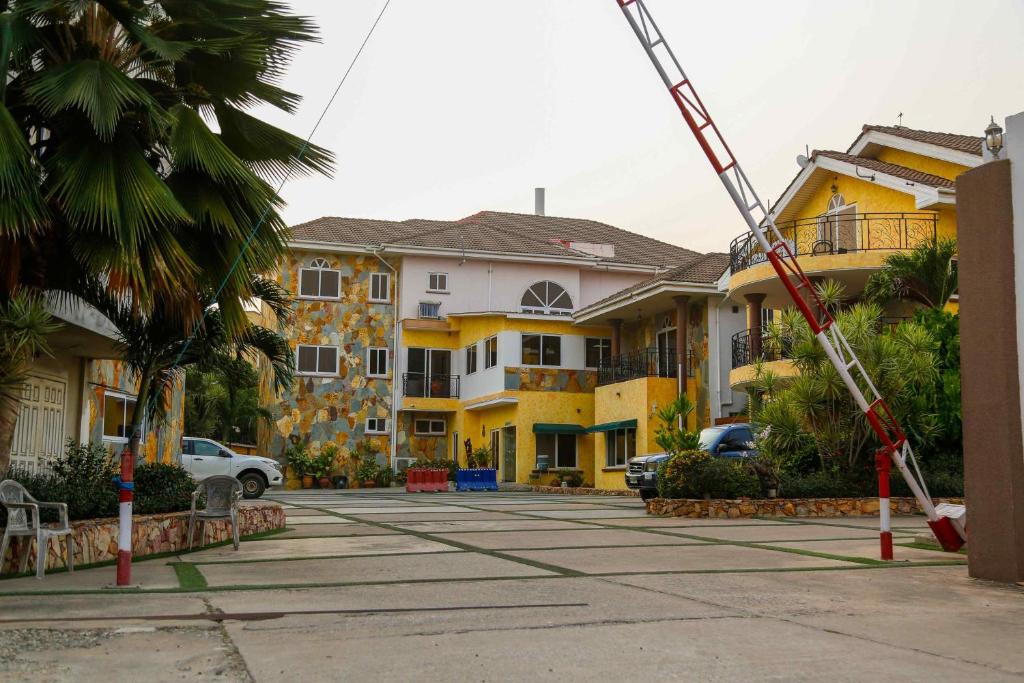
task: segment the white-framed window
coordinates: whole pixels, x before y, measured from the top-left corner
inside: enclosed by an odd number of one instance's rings
[[[774,321],[774,309],[766,308],[761,308],[761,323],[763,328],[766,328],[771,325]]]
[[[593,338],[587,337],[585,340],[585,367],[597,369],[610,360],[611,340],[607,338]]]
[[[367,434],[385,434],[389,433],[388,424],[388,420],[385,418],[374,417],[374,418],[366,418],[364,432]]]
[[[521,300],[521,312],[526,313],[567,316],[571,315],[573,310],[573,304],[570,296],[562,286],[552,281],[541,281],[528,288]]]
[[[296,366],[298,375],[319,375],[334,376],[338,374],[339,356],[340,351],[337,346],[321,345],[304,345],[300,344],[297,348],[296,355]]]
[[[119,392],[105,391],[104,395],[103,416],[103,439],[109,441],[128,442],[131,436],[131,422],[137,401],[135,396]],[[143,423],[141,440],[145,441],[146,427]]]
[[[465,358],[466,374],[472,374],[477,371],[478,351],[477,343],[476,345],[475,343],[465,348]]]
[[[386,347],[372,347],[367,350],[367,376],[372,377],[385,377],[388,375],[389,363],[389,349]]]
[[[484,367],[487,369],[494,367],[498,364],[498,341],[497,336],[493,336],[484,340]]]
[[[447,293],[449,292],[448,285],[448,273],[440,272],[432,272],[428,274],[428,291],[432,292]]]
[[[418,309],[418,317],[422,319],[441,319],[440,308],[440,302],[420,302]]]
[[[414,422],[414,432],[418,435],[432,435],[430,436],[443,435],[446,433],[446,422],[442,419],[416,419]]]
[[[299,297],[306,299],[340,299],[340,271],[329,267],[328,262],[322,258],[312,260],[310,266],[299,270]]]
[[[370,273],[370,282],[369,301],[373,303],[386,303],[390,302],[390,274],[379,272]]]
[[[621,467],[626,465],[629,459],[636,455],[636,428],[626,428],[605,432],[606,456],[606,467]]]
[[[524,366],[546,366],[557,367],[561,365],[561,336],[555,335],[522,334],[521,339],[521,361]]]
[[[577,465],[577,439],[575,434],[536,434],[536,447],[538,466],[543,462],[547,463],[548,468],[568,468],[575,469]],[[548,456],[543,458],[538,456]]]

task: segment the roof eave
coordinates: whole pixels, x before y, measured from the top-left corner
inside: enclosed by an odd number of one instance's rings
[[[875,130],[866,130],[860,134],[846,153],[859,156],[873,144],[900,150],[952,163],[970,168],[978,167],[983,161],[981,156],[931,143],[914,140]]]
[[[711,283],[702,283],[679,281],[661,281],[614,298],[593,304],[574,313],[573,318],[577,324],[605,315],[625,305],[632,304],[657,295],[667,293],[721,295],[717,282]]]

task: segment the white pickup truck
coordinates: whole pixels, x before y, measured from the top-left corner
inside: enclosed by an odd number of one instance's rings
[[[243,496],[250,499],[260,497],[267,487],[282,485],[283,477],[279,463],[269,458],[237,454],[229,448],[213,440],[195,437],[182,437],[182,447],[181,464],[197,482],[212,475],[228,475],[236,477],[242,484]]]

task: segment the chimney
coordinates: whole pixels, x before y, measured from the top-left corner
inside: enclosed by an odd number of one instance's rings
[[[545,188],[540,188],[535,188],[535,215],[540,216],[545,216]]]

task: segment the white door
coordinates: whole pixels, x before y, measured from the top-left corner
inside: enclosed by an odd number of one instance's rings
[[[38,377],[29,377],[23,387],[21,411],[15,428],[11,458],[11,465],[33,472],[47,470],[52,459],[60,455],[63,447],[66,382]]]
[[[197,481],[210,476],[230,474],[231,457],[229,453],[214,442],[200,439],[191,441],[190,472]]]

